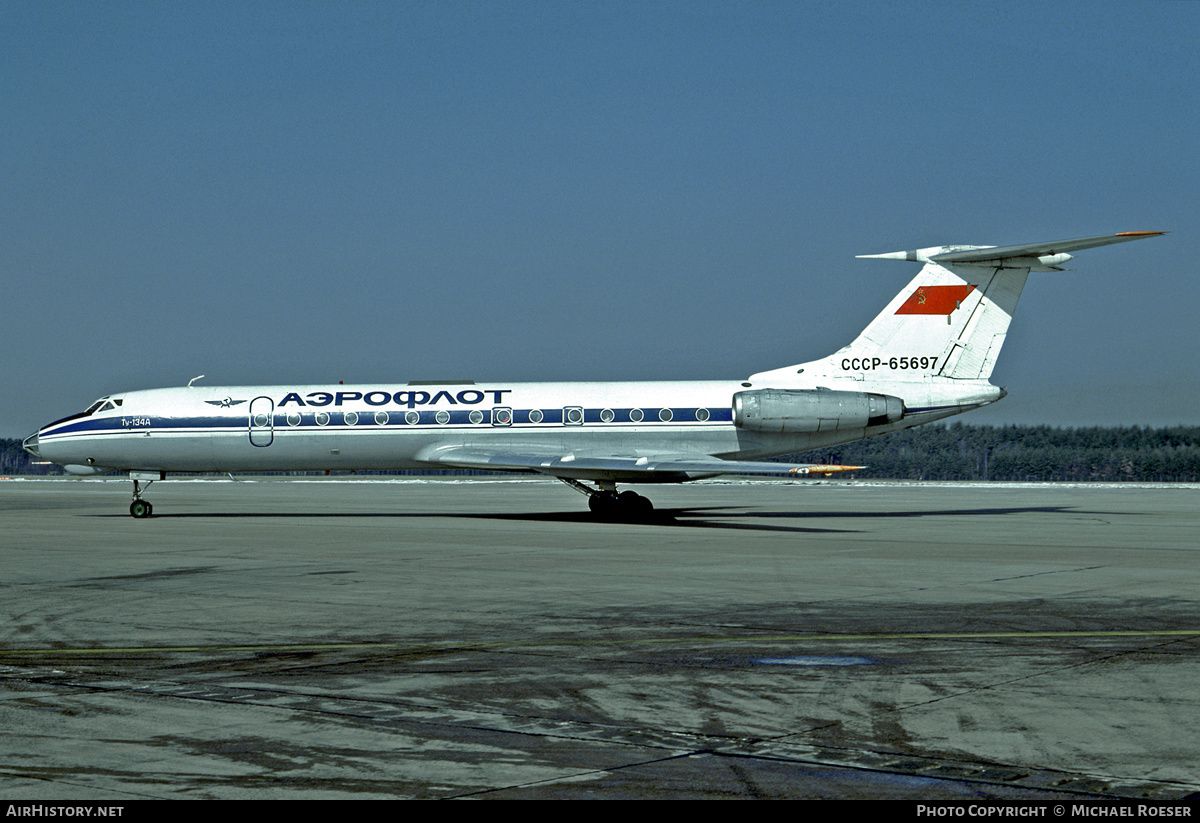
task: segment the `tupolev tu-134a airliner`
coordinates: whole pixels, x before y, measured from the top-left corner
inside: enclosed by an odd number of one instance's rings
[[[639,516],[653,509],[649,500],[633,491],[616,492],[617,483],[673,483],[724,475],[829,475],[862,467],[772,462],[768,458],[863,439],[934,421],[995,402],[1007,393],[988,382],[1030,271],[1059,271],[1074,251],[1161,235],[1144,231],[1012,246],[942,246],[862,257],[924,263],[920,271],[853,342],[826,358],[756,373],[741,381],[578,383],[413,382],[398,384],[208,387],[197,385],[104,396],[84,411],[46,425],[23,442],[26,450],[79,476],[127,470],[134,486],[130,514],[139,519],[153,514],[140,483],[165,479],[168,473],[199,472],[442,469],[459,468],[534,473],[555,477],[589,496],[590,509],[604,515]]]

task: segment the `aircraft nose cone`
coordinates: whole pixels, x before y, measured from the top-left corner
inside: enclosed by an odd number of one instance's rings
[[[40,459],[41,457],[38,446],[40,430],[24,439],[22,445],[24,449],[35,457]]]

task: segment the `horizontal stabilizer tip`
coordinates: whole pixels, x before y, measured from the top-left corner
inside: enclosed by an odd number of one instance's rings
[[[856,255],[857,258],[864,259],[889,259],[919,262],[918,251],[901,251],[889,253],[864,255]]]

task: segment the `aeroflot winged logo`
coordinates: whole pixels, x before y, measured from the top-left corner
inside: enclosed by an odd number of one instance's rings
[[[920,286],[901,306],[895,314],[941,315],[949,316],[976,287],[975,285],[950,285],[934,286]]]
[[[223,408],[227,408],[245,403],[247,400],[234,400],[230,397],[227,397],[221,400],[213,400],[203,401],[209,404]]]

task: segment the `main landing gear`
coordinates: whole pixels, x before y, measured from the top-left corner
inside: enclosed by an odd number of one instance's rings
[[[130,512],[131,516],[137,519],[145,518],[151,516],[153,512],[153,508],[151,503],[141,498],[142,489],[140,488],[138,479],[133,479],[133,499],[130,505]],[[153,481],[149,481],[145,484],[147,488],[151,485]]]
[[[653,513],[654,509],[652,502],[648,498],[629,490],[617,493],[615,481],[595,481],[597,488],[593,489],[574,479],[558,478],[576,490],[588,496],[590,510],[602,518],[618,520],[633,520],[649,518]]]

